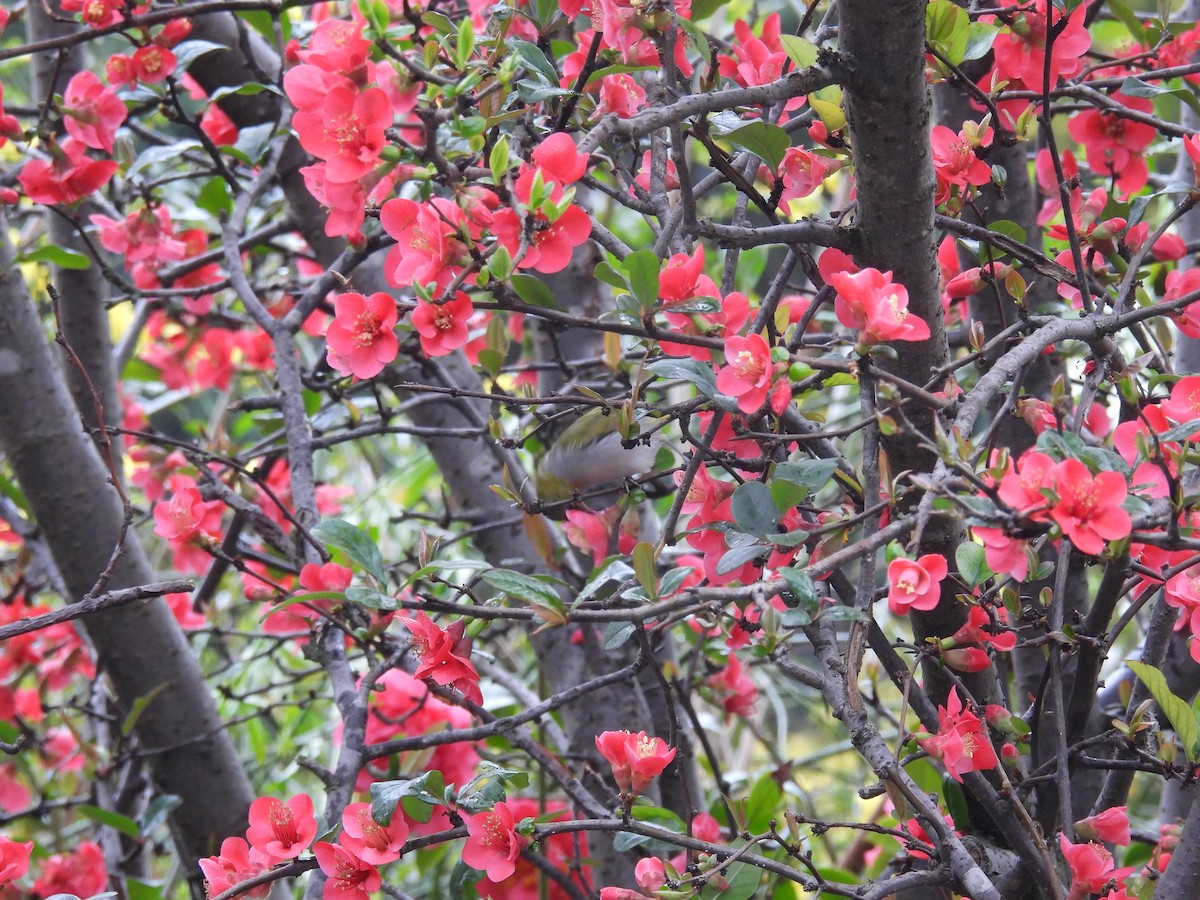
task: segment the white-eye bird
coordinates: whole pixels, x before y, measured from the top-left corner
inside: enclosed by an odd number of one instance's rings
[[[576,492],[587,493],[602,486],[611,486],[615,491],[623,479],[652,470],[657,452],[662,443],[659,439],[627,448],[618,427],[618,413],[597,407],[587,411],[566,428],[536,466],[535,480],[538,497],[544,504],[558,503],[570,499]],[[585,501],[594,508],[602,508],[616,502],[614,497],[601,496]]]

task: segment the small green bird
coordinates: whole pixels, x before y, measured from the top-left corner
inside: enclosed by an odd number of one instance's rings
[[[589,410],[572,423],[560,436],[536,466],[535,480],[538,497],[544,503],[558,503],[568,500],[577,492],[586,493],[603,486],[610,486],[615,492],[626,477],[652,471],[661,440],[656,438],[648,443],[626,448],[618,425],[618,416],[615,412],[597,407]],[[616,497],[601,496],[587,500],[590,506],[601,508],[613,505]]]

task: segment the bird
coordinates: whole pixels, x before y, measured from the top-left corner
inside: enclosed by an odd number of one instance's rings
[[[535,482],[538,498],[544,504],[561,505],[577,493],[587,493],[600,488],[610,489],[586,500],[592,508],[604,508],[614,503],[622,481],[632,476],[649,472],[653,469],[656,456],[663,442],[657,438],[628,447],[618,427],[618,417],[611,409],[596,407],[587,411],[567,427],[536,465]]]

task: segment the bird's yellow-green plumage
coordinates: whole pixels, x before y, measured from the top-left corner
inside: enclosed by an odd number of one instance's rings
[[[625,478],[652,470],[658,447],[655,442],[626,449],[617,426],[617,416],[596,407],[583,414],[564,431],[536,467],[536,486],[539,499],[546,503],[557,503],[571,498],[575,492],[586,492],[590,489],[619,482]]]

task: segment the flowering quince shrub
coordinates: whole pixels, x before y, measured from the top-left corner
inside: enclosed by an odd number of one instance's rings
[[[141,4],[124,0],[41,0],[0,9],[0,899],[60,897],[439,897],[503,900],[746,900],[753,897],[937,895],[985,900],[1191,900],[1200,863],[1200,677],[1200,258],[1200,27],[1183,4],[1035,0],[728,4],[618,0]]]

